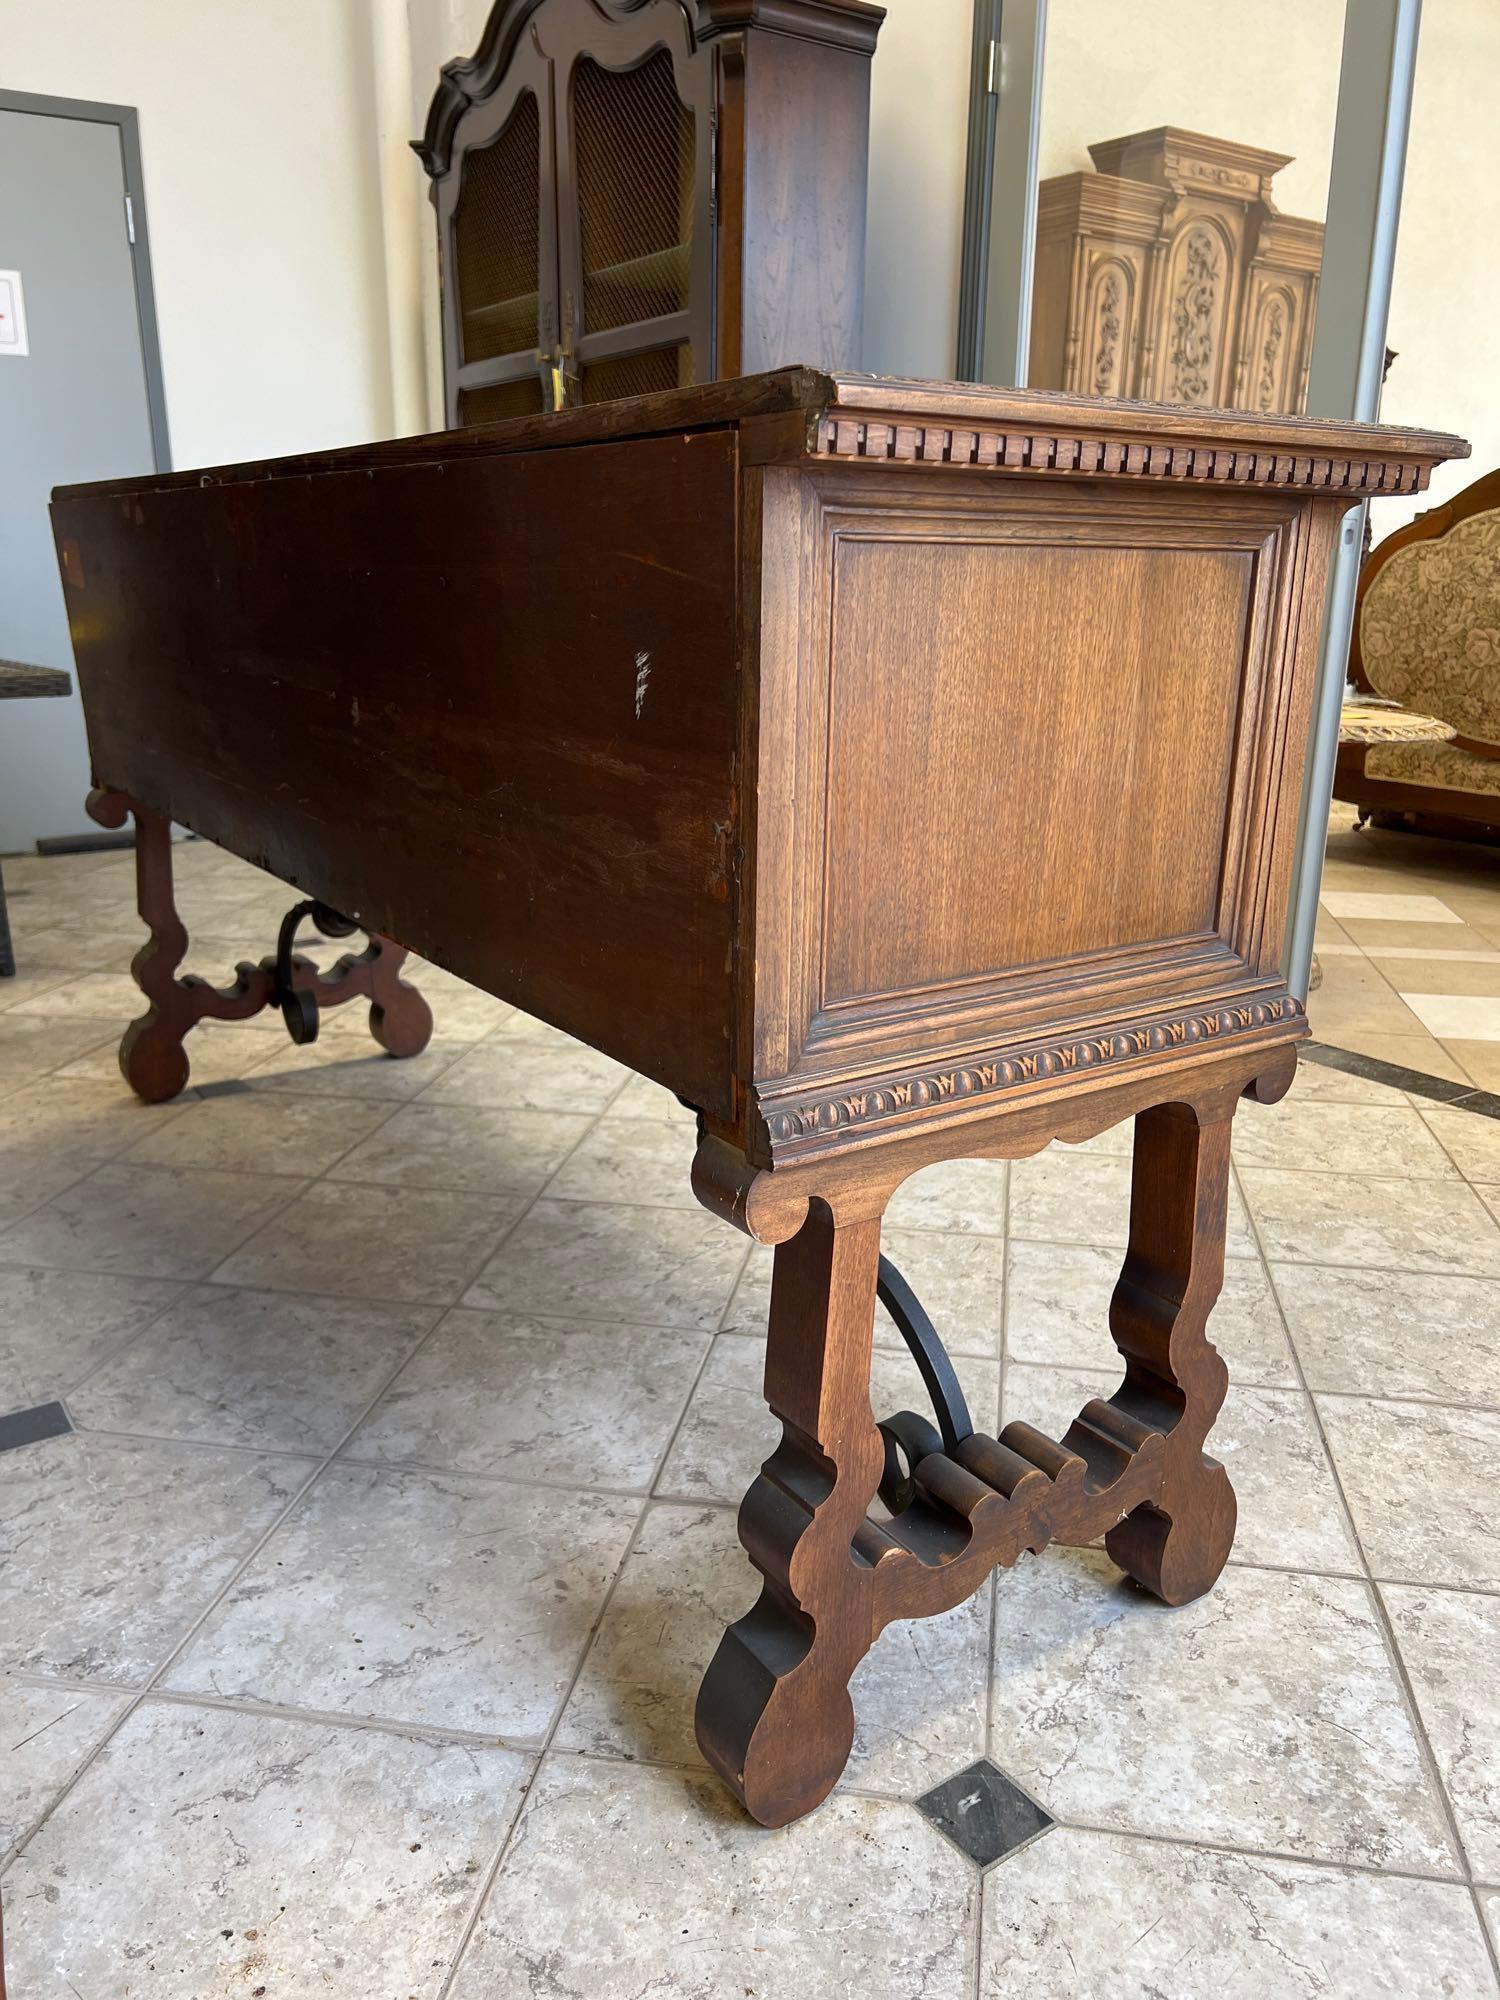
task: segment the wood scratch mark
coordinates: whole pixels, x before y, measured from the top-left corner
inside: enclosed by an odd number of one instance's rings
[[[647,650],[636,653],[635,716],[638,722],[641,718],[651,672],[651,656]]]

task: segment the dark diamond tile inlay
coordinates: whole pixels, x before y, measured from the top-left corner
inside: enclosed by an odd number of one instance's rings
[[[54,1401],[0,1416],[0,1452],[70,1433],[72,1427],[62,1403]]]
[[[990,1761],[982,1759],[917,1800],[917,1809],[981,1869],[990,1867],[1056,1824],[1052,1818]]]

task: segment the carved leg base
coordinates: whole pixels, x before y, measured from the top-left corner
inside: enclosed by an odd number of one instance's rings
[[[880,1213],[903,1171],[873,1163],[874,1188],[848,1175],[824,1196],[801,1197],[793,1175],[734,1175],[728,1150],[710,1138],[701,1144],[694,1179],[701,1199],[777,1247],[767,1345],[766,1398],[784,1426],[781,1442],[744,1498],[740,1536],[764,1583],[758,1604],[725,1633],[700,1690],[696,1727],[700,1748],[758,1822],[779,1827],[813,1809],[835,1786],[854,1740],[849,1678],[887,1623],[945,1612],[974,1593],[992,1571],[1055,1543],[1084,1546],[1102,1534],[1112,1559],[1166,1604],[1184,1604],[1211,1588],[1233,1547],[1237,1505],[1226,1471],[1203,1448],[1227,1388],[1227,1372],[1205,1329],[1222,1283],[1232,1116],[1246,1073],[1243,1064],[1199,1083],[1199,1100],[1141,1109],[1137,1099],[1129,1246],[1110,1307],[1110,1327],[1126,1369],[1115,1395],[1087,1403],[1059,1441],[1018,1420],[993,1438],[974,1430],[946,1352],[903,1280],[880,1260]],[[868,1392],[876,1284],[920,1366],[942,1431],[908,1411],[876,1423]],[[1289,1050],[1274,1051],[1261,1096],[1280,1095],[1294,1068]],[[1083,1137],[1111,1122],[1096,1102],[1092,1118],[1061,1129]],[[893,1513],[877,1521],[869,1511],[878,1491]]]
[[[288,992],[306,996],[305,1009],[313,1021],[321,1011],[362,997],[370,1002],[370,1029],[377,1043],[395,1057],[418,1055],[430,1039],[433,1018],[424,998],[399,978],[406,948],[373,934],[365,951],[342,957],[327,975],[305,958],[290,956],[282,967],[275,956],[238,966],[235,986],[220,990],[199,977],[177,975],[189,941],[174,904],[170,822],[119,792],[95,791],[88,800],[88,811],[100,824],[119,828],[129,814],[135,817],[138,909],[150,935],[132,962],[133,976],[149,1004],[146,1012],[127,1029],[118,1054],[122,1074],[133,1091],[147,1103],[165,1102],[185,1089],[191,1073],[185,1038],[203,1020],[242,1021],[285,999]]]
[[[766,1580],[758,1606],[726,1632],[699,1693],[696,1736],[705,1755],[760,1824],[778,1827],[804,1815],[827,1797],[845,1766],[853,1740],[855,1718],[846,1683],[873,1641],[871,1572],[855,1557],[854,1544],[877,1490],[886,1456],[869,1401],[869,1369],[879,1250],[879,1220],[839,1228],[826,1205],[814,1200],[802,1230],[778,1248],[773,1279],[766,1380],[767,1399],[783,1423],[783,1439],[744,1500],[739,1521],[742,1540]]]

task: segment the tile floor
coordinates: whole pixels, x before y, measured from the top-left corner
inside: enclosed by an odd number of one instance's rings
[[[1242,1500],[1236,1557],[1208,1599],[1165,1612],[1088,1550],[1030,1560],[947,1618],[891,1630],[857,1676],[858,1736],[845,1783],[811,1820],[774,1836],[751,1828],[699,1763],[690,1728],[694,1688],[721,1626],[754,1595],[733,1511],[771,1437],[758,1389],[770,1257],[694,1206],[685,1186],[692,1128],[666,1094],[434,970],[421,975],[438,1017],[432,1051],[408,1065],[372,1053],[354,1008],[298,1053],[272,1021],[200,1032],[190,1095],[147,1111],[120,1087],[113,1048],[133,1006],[128,856],[7,863],[22,974],[0,988],[0,1415],[60,1400],[72,1429],[0,1454],[0,1867],[12,2000],[365,2000],[840,2000],[1272,2000],[1494,1996],[1500,1901],[1500,1122],[1308,1063],[1285,1106],[1241,1113],[1229,1281],[1214,1323],[1236,1383],[1215,1436]],[[1122,1231],[1128,1133],[1017,1166],[950,1165],[911,1182],[890,1214],[889,1245],[952,1338],[975,1414],[1056,1424],[1115,1376],[1103,1317]],[[1383,935],[1422,965],[1411,992],[1458,995],[1479,960],[1433,957],[1428,936],[1500,953],[1500,926],[1448,881],[1390,890],[1444,901],[1459,923],[1334,905],[1336,924],[1412,1022],[1389,1033],[1410,1061],[1427,1031],[1369,949]],[[196,843],[179,854],[195,963],[217,974],[271,938],[286,892]],[[1058,1822],[982,1873],[913,1804],[986,1757]],[[916,1375],[882,1322],[877,1398],[910,1402]],[[1431,1016],[1465,1028],[1440,1051],[1473,1077],[1474,1016]],[[1330,896],[1384,895],[1347,859]]]
[[[1353,807],[1334,805],[1322,894],[1317,948],[1324,981],[1309,1000],[1313,1030],[1322,1040],[1406,1067],[1500,1091],[1500,849],[1392,831],[1355,830]]]

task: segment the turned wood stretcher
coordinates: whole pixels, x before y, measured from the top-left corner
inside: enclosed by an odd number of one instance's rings
[[[359,995],[391,1054],[420,1049],[431,1017],[399,972],[407,946],[646,1074],[698,1110],[698,1198],[776,1251],[764,1391],[784,1434],[743,1503],[740,1535],[764,1583],[757,1606],[726,1632],[698,1699],[699,1743],[757,1820],[782,1825],[827,1796],[853,1740],[848,1678],[885,1625],[952,1607],[1025,1551],[1094,1540],[1167,1604],[1208,1590],[1231,1551],[1236,1501],[1205,1443],[1227,1381],[1205,1325],[1222,1281],[1231,1123],[1239,1097],[1283,1094],[1305,1024],[1280,962],[1326,572],[1343,513],[1366,494],[1415,492],[1461,441],[1422,433],[799,371],[327,455],[60,491],[53,514],[104,822],[136,818],[146,1011],[121,1049],[126,1078],[153,1101],[184,1087],[191,1026],[279,1003],[294,1034],[315,1032],[319,1007]],[[1127,1117],[1136,1121],[1128,1248],[1109,1314],[1124,1381],[1055,1440],[1018,1421],[993,1438],[975,1431],[940,1337],[881,1250],[881,1216],[898,1185],[930,1162],[1080,1142]],[[171,900],[169,822],[176,820],[321,899],[290,913],[279,950],[224,991],[177,975],[187,942]],[[923,1369],[932,1413],[871,1411],[869,1363],[877,1288]],[[370,933],[369,949],[322,977],[291,948],[301,916]]]

